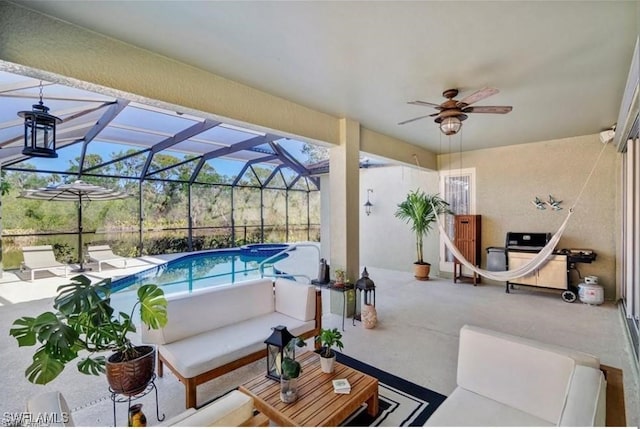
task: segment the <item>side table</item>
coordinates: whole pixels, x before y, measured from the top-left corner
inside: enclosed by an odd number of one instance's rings
[[[330,283],[320,283],[312,279],[312,284],[318,287],[323,289],[327,289],[331,291],[336,291],[341,292],[343,298],[342,319],[342,330],[345,331],[344,323],[346,316],[348,304],[348,299],[347,295],[349,291],[355,290],[355,285],[352,283],[345,283],[344,286],[336,286],[332,280]]]
[[[128,403],[127,414],[130,408],[132,400],[136,400],[141,398],[147,395],[153,391],[155,392],[156,408],[156,416],[158,421],[163,421],[165,418],[165,414],[163,413],[161,418],[159,413],[158,396],[157,388],[155,382],[156,375],[154,374],[151,380],[147,386],[144,391],[138,394],[129,396],[125,394],[122,394],[115,392],[109,387],[110,395],[113,405],[113,416],[114,428],[117,425],[116,420],[116,403]]]

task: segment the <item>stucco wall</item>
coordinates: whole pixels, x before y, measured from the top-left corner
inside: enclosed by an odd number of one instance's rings
[[[563,221],[569,209],[575,202],[603,146],[597,134],[556,140],[466,152],[462,152],[462,166],[476,168],[477,200],[477,214],[482,214],[482,229],[483,267],[487,266],[485,249],[489,246],[503,246],[507,231],[532,232],[555,232]],[[613,146],[609,145],[605,149],[596,169],[578,203],[558,248],[592,249],[599,255],[594,263],[576,265],[582,275],[595,275],[599,277],[607,299],[614,299],[616,295],[615,274],[615,225],[620,221],[616,215],[616,182],[618,174],[617,155]],[[562,200],[563,211],[537,210],[531,202],[537,196],[546,201],[551,193],[556,200]],[[440,155],[438,160],[440,169],[458,168],[459,160],[457,156]],[[572,280],[577,281],[577,274],[572,272]]]
[[[361,169],[360,205],[361,209],[360,224],[360,264],[365,265],[411,272],[413,269],[412,265],[416,258],[415,242],[414,235],[407,224],[394,216],[398,203],[404,200],[409,191],[419,188],[429,193],[437,192],[437,173],[406,167],[395,166],[381,168]],[[433,263],[432,270],[437,270],[438,252],[438,238],[437,231],[433,231],[425,241],[425,261]],[[366,216],[363,205],[366,201],[367,195],[366,189],[374,189],[369,199],[373,205],[370,217]]]

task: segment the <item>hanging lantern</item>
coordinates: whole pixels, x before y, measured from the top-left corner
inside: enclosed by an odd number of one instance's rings
[[[24,119],[24,145],[23,154],[36,157],[57,158],[56,147],[56,125],[62,122],[62,119],[48,113],[49,108],[43,104],[42,97],[42,82],[40,85],[40,99],[38,104],[32,105],[32,111],[21,111],[16,114]]]
[[[280,373],[281,363],[284,357],[289,357],[295,361],[295,347],[287,347],[290,341],[295,338],[287,329],[285,326],[279,325],[271,329],[274,331],[265,341],[267,345],[267,372],[266,377],[280,381]]]

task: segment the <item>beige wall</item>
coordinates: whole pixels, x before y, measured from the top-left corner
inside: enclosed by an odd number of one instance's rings
[[[555,232],[567,214],[567,210],[573,205],[603,146],[597,134],[563,139],[467,152],[462,152],[462,166],[476,168],[477,214],[482,214],[482,229],[483,267],[487,266],[485,249],[489,246],[503,246],[507,231],[532,232]],[[605,149],[592,178],[577,205],[567,228],[559,244],[559,248],[593,249],[599,256],[593,264],[577,264],[582,276],[595,275],[599,277],[607,299],[614,299],[616,295],[615,274],[615,239],[616,225],[619,220],[616,214],[616,184],[618,173],[617,155],[613,146],[609,145]],[[563,200],[561,211],[537,210],[531,202],[537,196],[546,201],[550,194],[557,200]],[[439,169],[460,168],[458,153],[453,156],[443,155],[438,157]],[[572,279],[577,279],[577,275],[572,272]]]
[[[415,238],[408,225],[394,216],[398,204],[404,200],[409,191],[419,188],[429,193],[437,192],[437,173],[409,167],[397,166],[377,168],[360,169],[360,264],[363,265],[412,272],[412,264],[416,261]],[[434,275],[437,274],[438,248],[438,235],[436,230],[425,239],[425,261],[431,262]],[[374,189],[369,199],[373,205],[370,217],[366,215],[363,207],[367,197],[366,189]]]

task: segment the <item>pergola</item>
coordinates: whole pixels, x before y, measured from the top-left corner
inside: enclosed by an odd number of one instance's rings
[[[114,97],[37,79],[0,71],[0,161],[3,170],[55,174],[84,179],[92,177],[133,180],[139,183],[139,232],[141,246],[143,233],[143,183],[153,181],[176,182],[187,188],[188,202],[188,244],[191,251],[195,226],[191,215],[194,185],[208,185],[228,188],[231,201],[231,231],[235,231],[235,225],[238,221],[233,215],[234,193],[239,188],[260,189],[260,232],[264,239],[263,199],[265,190],[275,189],[286,192],[287,214],[290,191],[307,193],[307,213],[309,209],[309,194],[320,190],[320,182],[316,174],[326,172],[322,165],[318,168],[301,161],[303,142],[283,136],[259,131],[119,97]],[[56,160],[32,158],[23,155],[23,121],[15,115],[37,100],[40,92],[51,113],[63,119],[57,130],[57,152],[59,156]],[[127,165],[126,174],[122,173],[122,165]],[[218,175],[204,174],[215,170]],[[166,164],[167,158],[175,161]],[[288,216],[284,220],[288,226]]]

